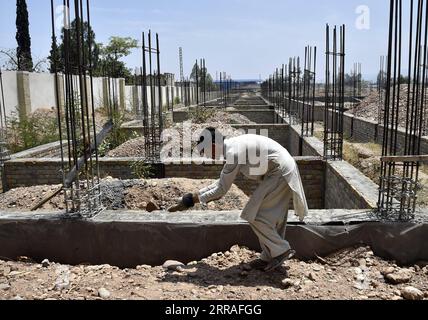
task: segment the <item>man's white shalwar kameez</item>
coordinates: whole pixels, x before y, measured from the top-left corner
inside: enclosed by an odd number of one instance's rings
[[[260,259],[268,262],[290,250],[290,245],[285,239],[285,233],[288,215],[289,205],[292,198],[296,215],[303,221],[308,212],[308,208],[298,168],[296,162],[286,149],[276,142],[266,137],[257,135],[244,135],[225,140],[224,144],[225,150],[226,164],[223,169],[220,179],[212,185],[199,191],[200,202],[204,204],[220,199],[229,191],[238,174],[241,173],[249,179],[260,181],[260,184],[250,199],[242,213],[241,218],[249,222],[252,228],[258,237],[263,251]]]

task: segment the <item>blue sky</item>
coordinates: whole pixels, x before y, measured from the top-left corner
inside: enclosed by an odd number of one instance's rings
[[[351,69],[353,62],[362,62],[364,78],[374,78],[379,68],[379,56],[386,54],[387,44],[389,0],[258,0],[95,0],[91,0],[93,26],[98,42],[106,42],[110,36],[128,36],[139,39],[141,32],[150,29],[160,34],[162,57],[162,70],[179,74],[178,48],[183,46],[185,74],[188,74],[195,59],[205,57],[209,71],[215,76],[216,71],[226,71],[236,79],[265,77],[281,64],[287,62],[290,56],[304,56],[305,45],[317,45],[319,65],[317,72],[323,78],[325,42],[325,24],[347,24],[347,72]],[[49,54],[51,29],[50,24],[50,0],[27,0],[30,12],[30,29],[32,40],[33,56],[43,58]],[[0,48],[12,48],[16,46],[15,37],[15,0],[2,0],[2,8],[0,15]],[[370,10],[370,30],[361,30],[356,27],[357,14],[355,9],[361,5],[366,5]],[[136,51],[125,60],[130,68],[140,66],[140,51]]]

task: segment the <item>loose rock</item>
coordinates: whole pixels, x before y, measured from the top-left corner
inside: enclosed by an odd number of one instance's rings
[[[107,289],[103,288],[100,288],[98,291],[98,296],[103,299],[107,299],[109,298],[111,294],[110,293]]]
[[[409,287],[405,287],[402,291],[401,289],[401,296],[407,300],[420,300],[424,299],[424,293],[418,289],[411,286],[407,286]]]
[[[163,265],[163,268],[168,270],[181,272],[183,270],[184,264],[178,261],[171,260],[167,260]]]
[[[387,274],[385,277],[386,281],[394,285],[407,283],[412,279],[412,273],[409,271],[400,270],[400,271],[392,273]]]
[[[43,268],[46,268],[50,266],[50,261],[48,259],[44,259],[46,260],[43,260],[41,264]]]

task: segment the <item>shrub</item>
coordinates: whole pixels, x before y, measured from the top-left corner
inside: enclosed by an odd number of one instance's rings
[[[23,119],[19,119],[16,111],[7,119],[8,133],[8,147],[11,153],[15,153],[59,140],[58,121],[55,112],[51,110],[39,110]]]

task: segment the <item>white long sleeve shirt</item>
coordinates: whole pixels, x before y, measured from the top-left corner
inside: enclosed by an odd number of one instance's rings
[[[225,156],[227,162],[223,169],[219,180],[210,186],[199,191],[199,198],[201,203],[206,204],[210,202],[218,200],[225,196],[230,189],[238,174],[241,173],[249,179],[262,182],[258,191],[253,195],[243,213],[243,217],[250,219],[254,219],[266,194],[263,193],[263,182],[269,183],[269,178],[280,176],[284,177],[293,192],[294,206],[297,215],[303,220],[308,212],[308,208],[300,176],[296,162],[286,149],[273,140],[263,136],[255,135],[243,135],[241,136],[225,140]]]

